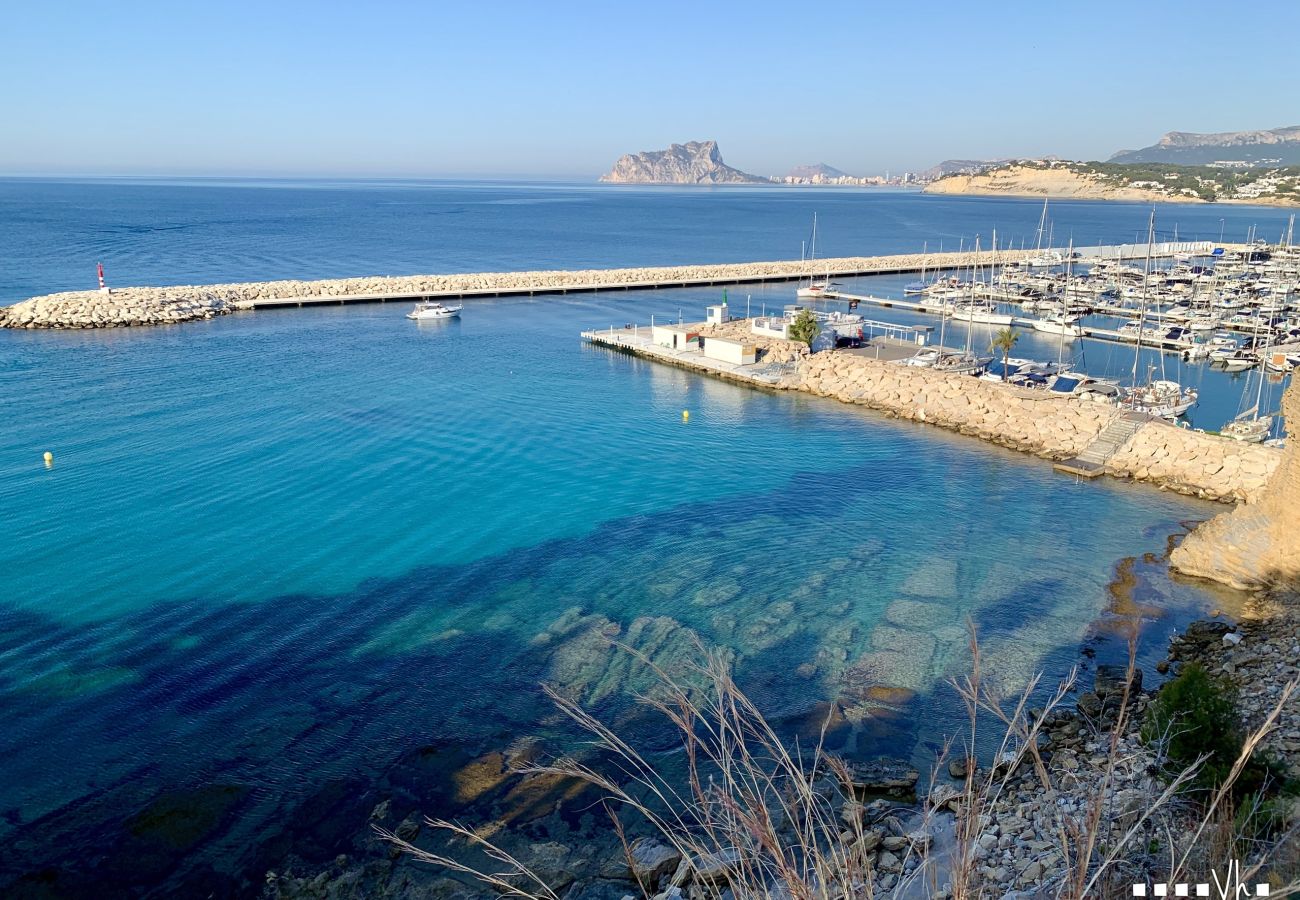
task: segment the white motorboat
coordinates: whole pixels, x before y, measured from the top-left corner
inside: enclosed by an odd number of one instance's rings
[[[1243,371],[1259,364],[1259,358],[1248,350],[1238,350],[1225,356],[1218,357],[1214,360],[1221,364],[1226,371],[1231,372]]]
[[[1104,379],[1098,379],[1081,372],[1066,371],[1049,378],[1046,384],[1046,389],[1053,394],[1061,395],[1113,405],[1118,402],[1121,396],[1121,390],[1115,382]]]
[[[961,321],[994,325],[1009,326],[1013,324],[1014,317],[1008,314],[999,313],[992,304],[968,303],[954,305],[949,314],[954,319]]]
[[[1073,316],[1058,314],[1032,320],[1035,331],[1071,337],[1083,337],[1083,329],[1077,323],[1079,319]]]
[[[1227,334],[1217,334],[1206,343],[1206,346],[1211,360],[1220,361],[1232,356],[1243,348],[1240,340]]]
[[[431,300],[424,300],[407,313],[406,318],[418,321],[444,320],[458,317],[462,310],[463,306],[445,306],[439,302]]]

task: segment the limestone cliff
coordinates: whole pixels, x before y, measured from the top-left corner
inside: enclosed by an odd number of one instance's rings
[[[1300,582],[1300,433],[1292,429],[1281,462],[1256,500],[1240,506],[1199,526],[1171,555],[1171,565],[1178,571],[1223,582],[1238,587],[1283,586],[1296,587]],[[1287,424],[1300,421],[1300,382],[1294,377],[1282,400],[1282,413]]]
[[[1011,164],[973,174],[954,174],[932,182],[924,188],[924,192],[934,194],[985,195],[1147,201],[1167,201],[1172,198],[1166,193],[1140,188],[1116,186],[1095,175],[1077,172],[1065,166],[1033,166]]]
[[[697,141],[684,144],[673,144],[666,150],[624,155],[614,165],[611,171],[600,178],[600,182],[613,183],[684,184],[769,183],[768,179],[742,172],[725,164],[715,141]]]

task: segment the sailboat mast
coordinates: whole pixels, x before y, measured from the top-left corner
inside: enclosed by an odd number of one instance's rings
[[[973,261],[972,266],[972,299],[977,289],[976,286],[976,279],[978,270],[980,254],[980,238],[977,234],[975,238]],[[966,323],[967,335],[965,352],[968,357],[971,353],[973,336],[974,318],[973,313],[968,316]],[[973,310],[973,306],[967,308]]]
[[[1058,345],[1058,369],[1062,364],[1065,333],[1066,328],[1069,327],[1070,291],[1073,261],[1073,242],[1071,237],[1068,252],[1065,277],[1065,283],[1062,300],[1062,311],[1060,321],[1060,333]]]
[[[1148,237],[1144,270],[1143,288],[1141,297],[1137,339],[1132,374],[1135,388],[1137,384],[1137,374],[1144,327],[1153,247],[1155,210],[1152,209],[1149,220]]]

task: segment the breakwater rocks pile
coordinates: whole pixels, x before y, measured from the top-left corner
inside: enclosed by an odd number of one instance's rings
[[[1099,436],[1115,415],[1113,407],[1085,400],[1050,396],[1042,393],[954,374],[884,362],[853,354],[834,352],[806,356],[793,374],[784,379],[780,386],[863,405],[901,418],[930,423],[1045,458],[1064,460],[1075,456]],[[1153,483],[1167,489],[1212,500],[1246,501],[1258,496],[1282,457],[1276,450],[1175,427],[1155,419],[1144,426],[1105,463],[1108,474]]]
[[[202,318],[275,300],[327,301],[332,298],[445,297],[576,290],[668,287],[787,280],[816,276],[882,273],[966,267],[978,261],[975,253],[956,252],[824,259],[813,262],[781,261],[685,266],[373,277],[304,281],[290,280],[193,286],[118,288],[107,294],[95,291],[69,292],[45,295],[0,310],[0,326],[25,328],[80,328],[171,323]],[[1008,262],[1033,256],[1032,251],[1001,251],[998,259]],[[988,253],[978,260],[987,264]]]
[[[232,311],[233,305],[221,295],[199,288],[156,289],[152,288],[125,288],[106,292],[72,292],[35,298],[7,307],[0,307],[0,326],[17,329],[82,329],[174,324],[212,318]]]
[[[1241,588],[1268,586],[1293,586],[1300,581],[1300,443],[1292,437],[1265,489],[1257,493],[1256,500],[1203,524],[1190,534],[1171,556],[1171,566],[1184,573],[1216,580]],[[1300,389],[1294,377],[1282,400],[1282,413],[1287,423],[1300,421]]]

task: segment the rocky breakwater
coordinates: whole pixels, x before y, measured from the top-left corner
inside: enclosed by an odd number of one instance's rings
[[[1274,587],[1295,588],[1300,582],[1300,447],[1293,434],[1266,484],[1250,501],[1199,526],[1171,554],[1171,566],[1184,573],[1215,580],[1242,588]],[[1300,390],[1294,378],[1282,399],[1282,412],[1287,424],[1300,420]]]
[[[7,307],[0,307],[0,326],[17,329],[81,329],[173,324],[211,318],[230,312],[234,308],[229,300],[219,293],[199,288],[123,288],[107,292],[69,292],[38,297]]]
[[[933,424],[1019,450],[1058,459],[1074,456],[1091,442],[1108,424],[1112,411],[1098,403],[1054,397],[970,377],[880,361],[868,357],[840,352],[811,355],[796,373],[783,380],[781,386],[875,408],[901,418]]]
[[[1167,489],[1206,499],[1229,502],[1245,502],[1259,497],[1284,456],[1276,449],[1173,426],[1159,420],[1153,420],[1141,429],[1106,462],[1106,472],[1114,476],[1155,483]]]
[[[777,384],[781,389],[798,390],[872,408],[900,418],[932,424],[1045,458],[1063,460],[1074,457],[1096,439],[1117,414],[1113,407],[1086,400],[1061,397],[961,375],[876,360],[870,357],[842,351],[809,355],[801,343],[750,337],[765,353],[764,362],[793,363],[792,371]],[[1138,430],[1106,463],[1107,474],[1148,482],[1180,493],[1223,502],[1248,501],[1260,495],[1283,456],[1277,450],[1176,427],[1154,419]],[[721,326],[699,325],[702,334],[740,338],[748,335],[748,322],[740,320]]]
[[[40,296],[0,309],[0,326],[15,328],[81,328],[172,323],[207,318],[237,309],[251,309],[262,303],[326,302],[345,297],[358,300],[523,293],[559,293],[575,290],[669,287],[767,281],[790,281],[811,276],[863,274],[963,268],[977,262],[977,254],[957,252],[821,259],[813,267],[804,261],[775,261],[679,266],[370,277],[305,281],[289,280],[188,286],[115,288],[111,293],[69,292]],[[1028,258],[1033,252],[1007,251],[1002,255],[1007,261]]]

